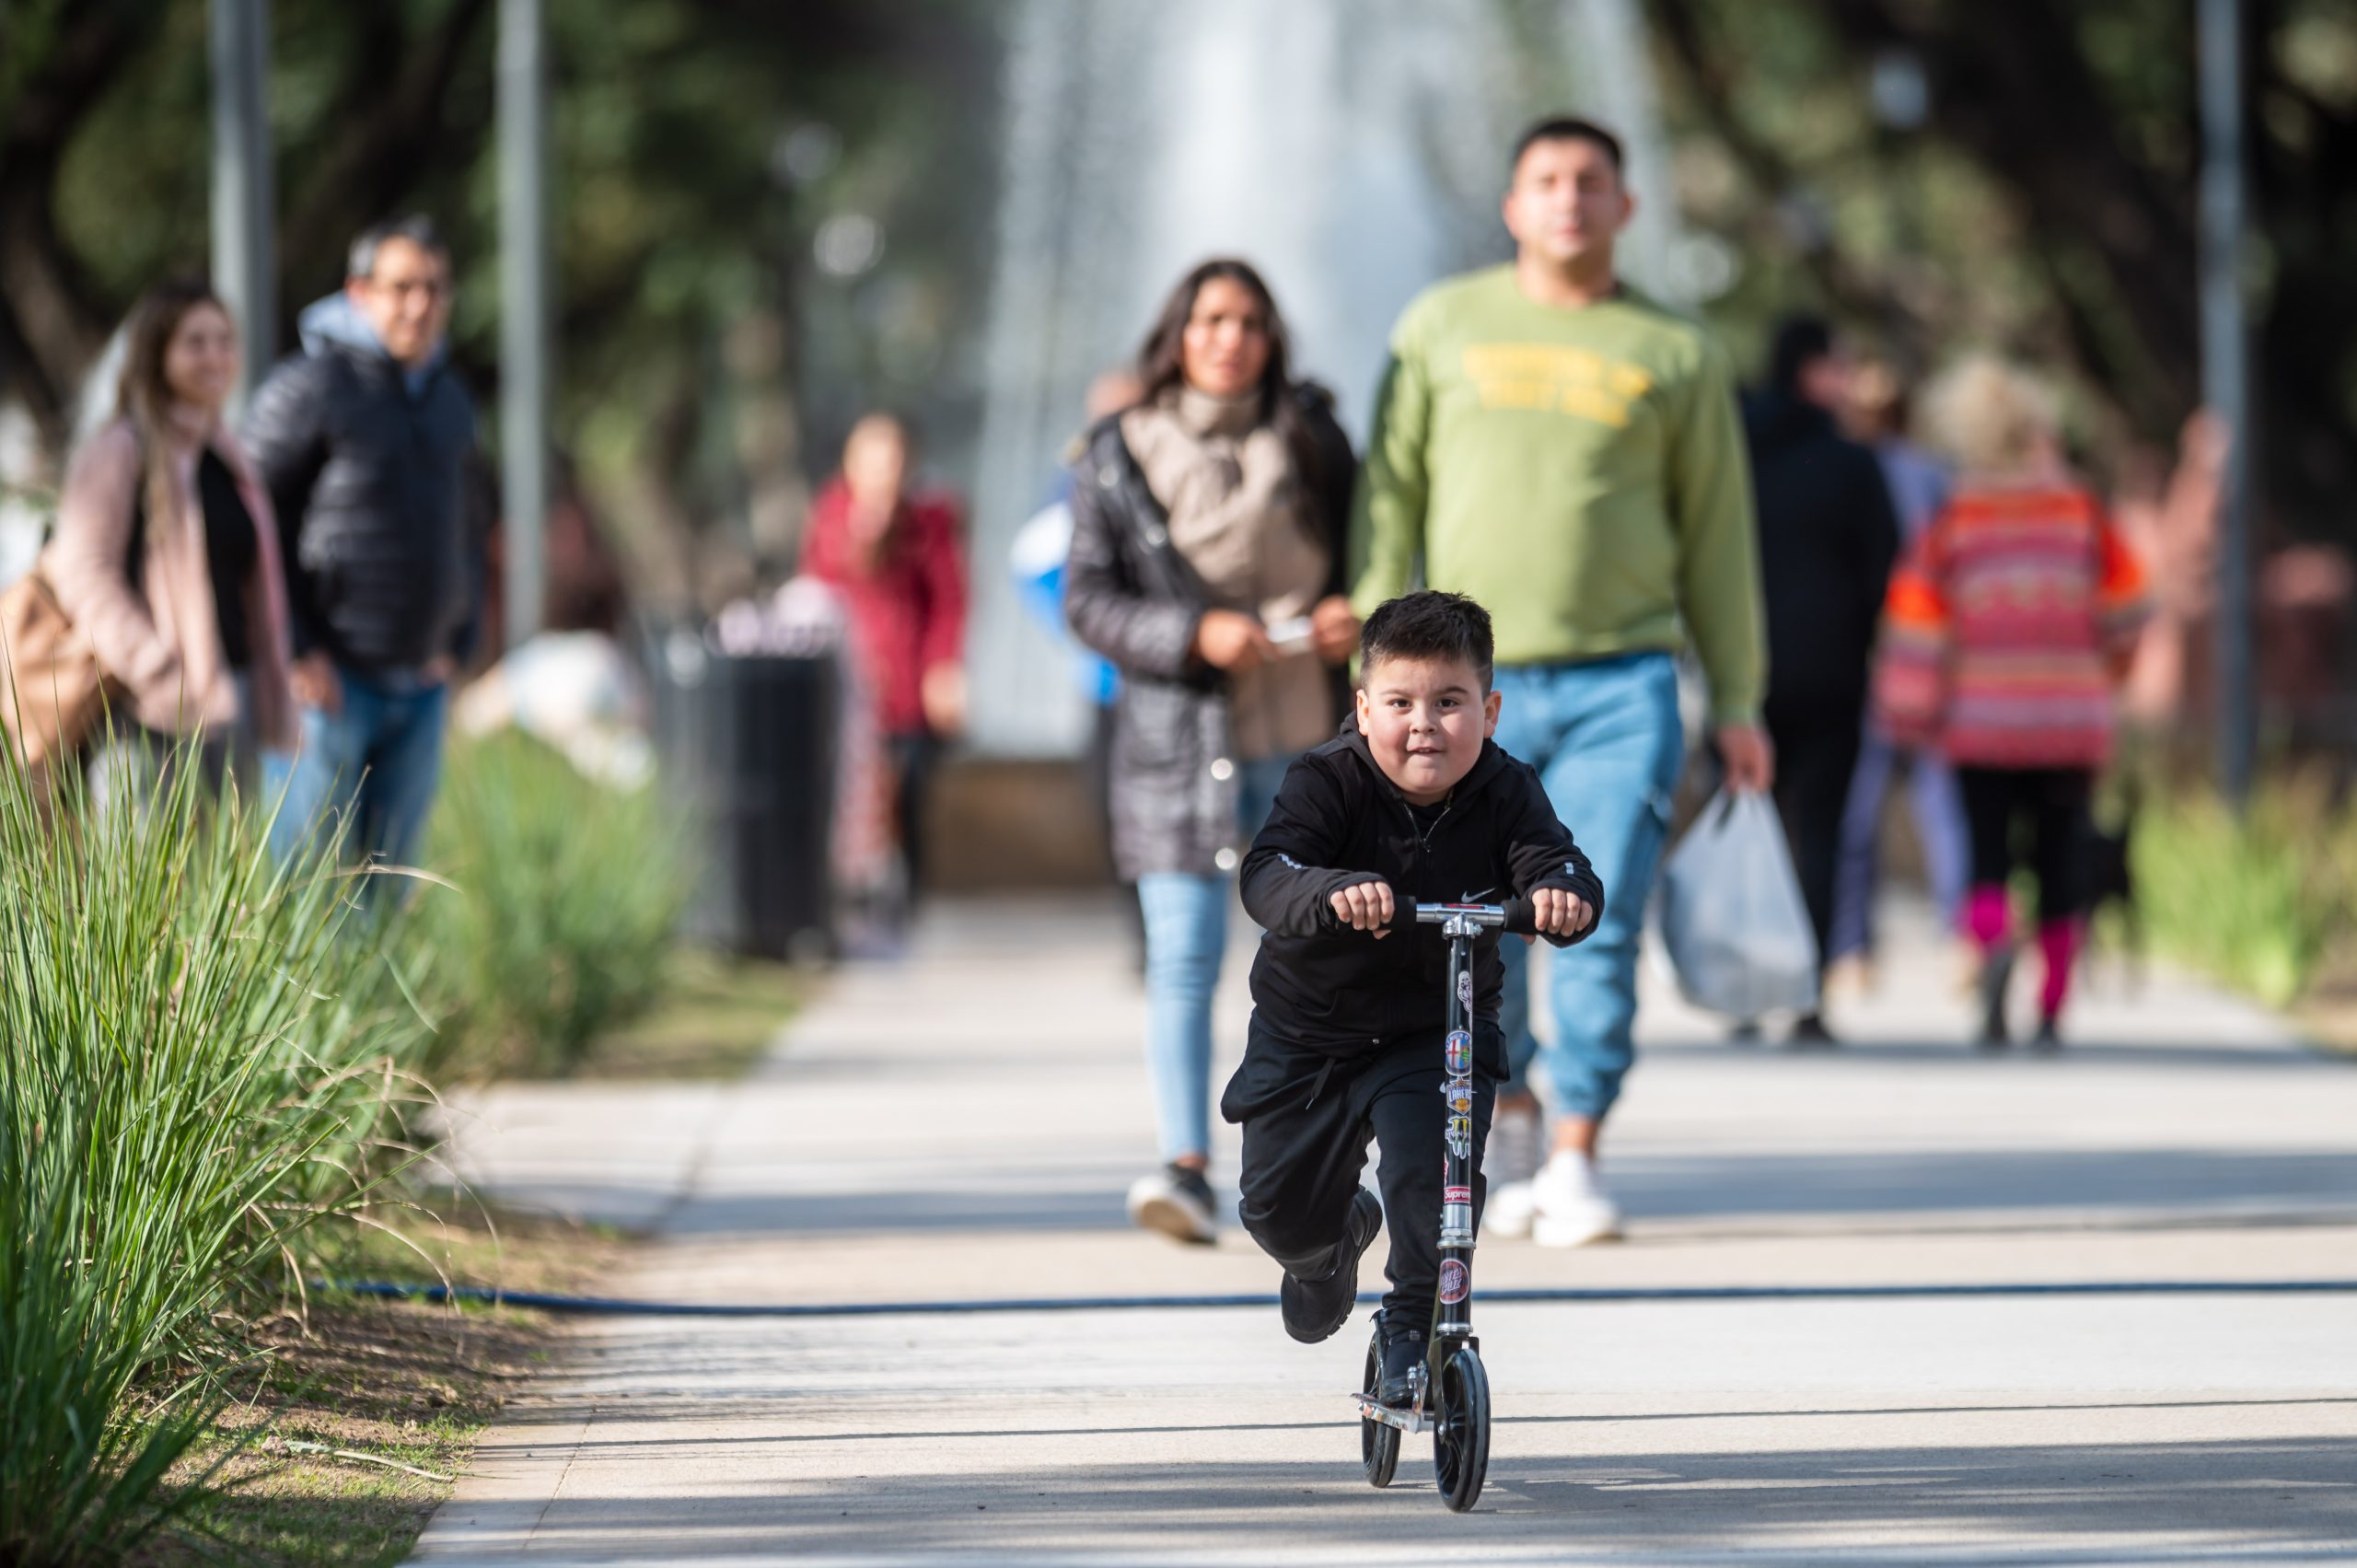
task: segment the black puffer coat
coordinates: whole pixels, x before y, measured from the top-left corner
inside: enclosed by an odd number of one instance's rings
[[[1245,907],[1265,932],[1250,975],[1257,1023],[1288,1043],[1338,1057],[1364,1057],[1419,1035],[1436,1036],[1446,1027],[1448,946],[1436,927],[1416,924],[1411,905],[1419,901],[1505,902],[1550,888],[1573,892],[1602,918],[1607,890],[1557,816],[1535,770],[1490,741],[1431,823],[1419,824],[1396,784],[1383,774],[1355,715],[1342,722],[1338,738],[1295,760],[1244,864],[1239,885]],[[1329,900],[1340,889],[1374,880],[1393,889],[1396,922],[1385,941],[1341,923]],[[1471,1013],[1482,1025],[1495,1026],[1505,981],[1497,939],[1488,936],[1475,947]],[[1546,939],[1565,947],[1593,933],[1593,923],[1577,937]]]
[[[413,391],[401,366],[374,347],[319,338],[307,354],[278,365],[258,390],[243,428],[248,447],[270,491],[284,545],[295,653],[325,650],[341,665],[365,671],[414,670],[440,656],[466,653],[479,608],[482,583],[465,502],[464,470],[476,439],[472,402],[447,366],[435,366]]]
[[[1771,674],[1767,700],[1771,728],[1805,728],[1826,724],[1854,730],[1865,702],[1874,644],[1899,539],[1897,518],[1882,466],[1870,448],[1842,437],[1830,413],[1794,396],[1771,391],[1748,400],[1744,413],[1756,497]]]
[[[1167,514],[1127,447],[1116,414],[1089,429],[1073,468],[1074,533],[1065,577],[1065,615],[1079,640],[1118,666],[1121,676],[1110,765],[1114,859],[1125,880],[1154,872],[1209,873],[1235,868],[1239,857],[1237,761],[1232,753],[1226,677],[1190,653],[1196,625],[1211,603],[1201,581],[1169,540]],[[1302,476],[1311,497],[1309,512],[1331,559],[1328,593],[1344,592],[1350,503],[1356,461],[1323,390],[1305,386],[1295,392],[1318,455],[1313,472]]]

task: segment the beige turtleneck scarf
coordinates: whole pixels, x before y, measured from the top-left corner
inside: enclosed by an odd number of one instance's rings
[[[1222,400],[1184,387],[1155,403],[1132,409],[1121,415],[1121,435],[1167,517],[1171,542],[1202,580],[1215,607],[1252,614],[1271,625],[1307,614],[1322,595],[1331,568],[1330,553],[1311,531],[1307,497],[1281,435],[1260,418],[1259,396]],[[1322,662],[1305,651],[1230,678],[1231,719],[1237,753],[1247,759],[1290,754],[1331,739],[1334,719],[1328,672]]]

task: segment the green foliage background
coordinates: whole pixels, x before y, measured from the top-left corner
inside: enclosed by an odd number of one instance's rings
[[[807,441],[830,449],[862,406],[916,401],[954,421],[972,396],[950,375],[959,319],[978,296],[993,169],[984,135],[994,110],[997,8],[986,0],[589,0],[549,6],[552,103],[560,444],[584,456],[588,487],[625,545],[642,595],[676,598],[790,541],[755,494],[766,486],[790,509]],[[0,12],[0,395],[20,398],[61,441],[79,376],[139,289],[160,274],[203,268],[208,242],[207,25],[204,0],[6,0]],[[451,234],[460,268],[454,353],[488,413],[495,412],[497,321],[493,0],[273,0],[271,110],[278,157],[283,352],[293,345],[295,313],[341,284],[343,248],[359,226],[393,212],[425,209]],[[887,237],[878,264],[849,282],[829,277],[809,261],[817,229],[842,212],[874,217]],[[834,151],[789,172],[780,156],[783,138],[800,129]]]
[[[558,429],[629,551],[642,598],[714,598],[790,546],[807,483],[859,406],[912,404],[937,431],[971,433],[1000,122],[1001,41],[1016,0],[584,0],[551,6],[562,368]],[[2134,447],[2166,447],[2199,394],[2195,220],[2199,147],[2192,0],[1643,0],[1643,12],[1673,134],[1675,168],[1645,187],[1739,259],[1740,278],[1709,310],[1748,363],[1776,311],[1817,305],[1922,369],[1967,342],[2011,349],[2069,371],[2082,447],[2105,470]],[[205,252],[204,0],[9,0],[0,7],[0,387],[60,435],[64,397],[140,285]],[[286,312],[334,286],[348,235],[384,213],[423,205],[448,220],[465,266],[457,334],[462,366],[486,394],[495,389],[492,0],[274,0],[273,94]],[[2245,270],[2254,310],[2267,528],[2274,535],[2357,540],[2357,291],[2344,283],[2357,233],[2357,0],[2247,0],[2245,16],[2254,229]],[[819,226],[843,213],[875,218],[887,238],[880,263],[851,281],[828,277],[809,261]],[[1875,112],[1875,73],[1898,63],[1919,71],[1928,115],[1915,126]],[[1524,67],[1538,96],[1580,104],[1579,62],[1539,50]],[[1508,38],[1552,36],[1558,0],[1492,0]],[[790,171],[779,153],[797,130],[834,151]]]

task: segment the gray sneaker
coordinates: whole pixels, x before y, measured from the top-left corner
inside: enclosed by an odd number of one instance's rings
[[[2007,995],[2015,958],[2014,949],[2005,947],[1992,951],[1987,957],[1978,983],[1982,1016],[1977,1044],[1984,1051],[2003,1050],[2011,1043],[2006,1013]]]
[[[1492,1192],[1502,1186],[1530,1181],[1546,1158],[1546,1126],[1536,1107],[1524,1106],[1510,1109],[1502,1105],[1494,1111],[1485,1145],[1481,1171]]]
[[[1173,1164],[1135,1182],[1129,1191],[1126,1207],[1132,1223],[1189,1245],[1213,1245],[1217,1241],[1216,1209],[1213,1196],[1203,1172]]]

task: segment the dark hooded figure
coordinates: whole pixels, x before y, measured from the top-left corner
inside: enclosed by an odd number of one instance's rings
[[[1872,449],[1841,435],[1833,412],[1842,405],[1850,363],[1823,320],[1794,317],[1774,334],[1766,384],[1746,402],[1745,422],[1756,492],[1770,659],[1765,716],[1778,761],[1775,793],[1821,956],[1829,944],[1841,817],[1860,747],[1875,636],[1898,541],[1898,526],[1884,475]],[[1813,1013],[1795,1026],[1796,1043],[1829,1043],[1822,1019]]]

